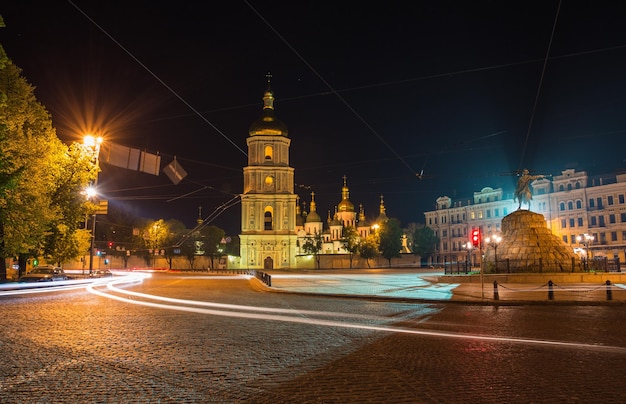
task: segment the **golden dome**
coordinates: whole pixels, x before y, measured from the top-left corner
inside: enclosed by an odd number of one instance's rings
[[[268,87],[263,97],[264,103],[263,111],[261,117],[252,123],[249,129],[249,135],[252,136],[288,136],[287,126],[275,116],[273,103],[274,101],[273,91]]]
[[[342,189],[342,201],[338,204],[337,208],[339,212],[354,212],[354,204],[349,201],[349,190],[346,183],[346,176],[343,177],[344,183]]]

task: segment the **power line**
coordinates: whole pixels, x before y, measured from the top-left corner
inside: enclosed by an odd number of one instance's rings
[[[91,18],[86,13],[70,0],[66,0],[95,26],[110,39],[154,78],[176,97],[196,115],[209,125],[225,139],[247,157],[247,153],[211,122],[207,119],[188,102],[151,70],[136,57],[111,35]]]
[[[293,52],[330,90],[367,128],[398,158],[411,172],[414,176],[418,173],[410,167],[406,161],[393,149],[363,117],[336,91],[330,83],[328,83],[304,57],[268,22],[247,0],[243,0],[249,7]]]

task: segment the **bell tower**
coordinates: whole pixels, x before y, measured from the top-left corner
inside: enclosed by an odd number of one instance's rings
[[[296,267],[295,259],[297,239],[296,226],[296,212],[297,196],[294,192],[294,168],[289,166],[289,149],[291,141],[286,125],[276,118],[274,110],[274,95],[270,85],[270,75],[268,74],[268,86],[263,98],[263,110],[260,118],[251,124],[247,140],[248,152],[248,164],[243,170],[244,183],[241,198],[242,215],[240,241],[241,264],[242,268],[265,269]]]

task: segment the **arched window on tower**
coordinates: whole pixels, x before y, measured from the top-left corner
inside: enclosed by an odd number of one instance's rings
[[[264,230],[273,230],[273,219],[272,208],[270,207],[266,207],[264,215]]]
[[[265,160],[272,160],[273,158],[273,147],[269,145],[266,145],[264,149],[264,152]]]

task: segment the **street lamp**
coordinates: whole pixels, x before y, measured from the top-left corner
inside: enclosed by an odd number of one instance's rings
[[[84,138],[83,143],[87,150],[91,153],[94,160],[94,165],[96,172],[93,184],[89,187],[87,192],[88,196],[94,200],[97,194],[97,187],[99,171],[99,157],[100,147],[103,141],[102,137],[95,137],[91,135],[86,135]],[[93,270],[93,258],[95,242],[96,211],[92,215],[92,220],[90,249],[89,262],[89,274],[92,274]]]
[[[464,246],[467,250],[467,262],[466,267],[467,265],[468,270],[471,270],[471,252],[473,247],[471,242],[467,242]]]
[[[586,233],[581,236],[577,236],[576,239],[580,245],[581,241],[585,248],[585,260],[584,262],[586,271],[589,270],[589,245],[594,239],[594,237]]]
[[[496,235],[495,236],[487,237],[485,241],[490,246],[494,248],[494,272],[497,273],[497,248],[502,239],[500,236]]]

